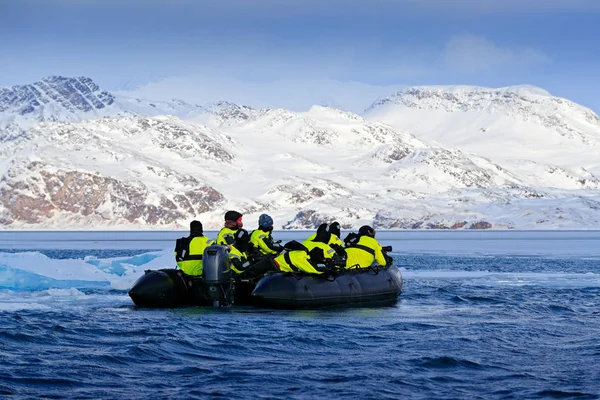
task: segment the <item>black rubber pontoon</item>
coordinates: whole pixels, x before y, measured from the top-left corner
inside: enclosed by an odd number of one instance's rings
[[[339,271],[335,277],[327,274],[319,275],[301,275],[294,273],[277,273],[265,276],[258,283],[252,294],[254,304],[261,307],[291,309],[308,309],[341,306],[373,306],[392,305],[396,303],[401,292],[402,286],[402,277],[400,271],[394,264],[388,267],[373,267],[369,269],[349,270]]]

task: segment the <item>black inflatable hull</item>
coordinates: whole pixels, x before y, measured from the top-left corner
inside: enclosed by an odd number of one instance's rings
[[[343,306],[373,306],[392,305],[396,303],[401,292],[403,282],[401,273],[397,267],[393,265],[388,268],[377,270],[351,270],[343,271],[336,277],[320,275],[299,275],[288,273],[277,273],[263,277],[252,292],[253,303],[258,306],[271,308],[294,309],[310,309]]]
[[[252,305],[269,308],[290,309],[310,309],[340,306],[373,306],[392,305],[396,303],[401,292],[402,278],[400,271],[395,265],[388,268],[377,270],[353,270],[340,272],[335,278],[329,275],[300,275],[288,273],[276,273],[267,275],[258,280],[237,280],[234,287],[234,305]],[[188,276],[176,269],[164,269],[160,270],[147,270],[144,275],[137,280],[128,294],[136,306],[154,308],[170,308],[182,306],[213,306],[214,303],[206,293],[206,288],[200,279]]]
[[[163,269],[159,270],[148,270],[137,280],[129,291],[129,295],[136,306],[154,308],[170,308],[182,306],[213,306],[214,302],[206,292],[207,288],[199,278],[189,276],[176,269]],[[230,290],[234,290],[234,305],[249,305],[253,300],[250,295],[256,284],[256,281],[243,280],[236,283]]]
[[[135,304],[142,307],[163,308],[176,307],[182,305],[209,305],[208,299],[204,295],[200,284],[195,285],[194,279],[183,274],[179,270],[171,269],[163,269],[161,270],[147,270],[144,275],[137,280],[129,292],[129,295]]]

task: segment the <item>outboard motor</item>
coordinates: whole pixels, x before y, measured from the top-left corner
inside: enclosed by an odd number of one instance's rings
[[[215,307],[232,305],[234,301],[234,297],[235,285],[233,276],[233,272],[230,268],[229,254],[226,247],[218,245],[208,246],[204,251],[202,260],[203,268],[204,289],[207,297]]]

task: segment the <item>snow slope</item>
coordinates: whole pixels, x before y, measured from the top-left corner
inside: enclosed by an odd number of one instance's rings
[[[503,165],[509,163],[518,174],[527,173],[532,162],[550,168],[554,166],[573,170],[585,178],[587,172],[600,174],[600,161],[597,156],[600,152],[600,119],[593,111],[563,98],[554,97],[541,89],[528,86],[509,87],[496,89],[466,86],[425,86],[407,88],[376,101],[363,115],[369,120],[382,121],[400,129],[407,129],[423,140],[439,142],[443,146],[459,148],[463,151],[480,155]]]
[[[443,229],[600,229],[600,183],[595,155],[600,141],[598,117],[587,109],[532,87],[494,89],[467,87],[411,87],[376,101],[362,116],[328,107],[314,106],[304,113],[280,109],[255,109],[222,101],[203,107],[177,102],[163,103],[115,96],[98,88],[87,78],[52,77],[41,81],[64,97],[44,102],[46,93],[32,95],[42,84],[0,90],[0,171],[0,224],[6,228],[65,228],[78,229],[185,228],[193,217],[202,220],[206,229],[219,229],[224,211],[234,208],[245,214],[247,225],[252,229],[259,214],[266,212],[274,217],[277,228],[313,228],[324,222],[339,220],[346,229],[372,223],[378,228]]]

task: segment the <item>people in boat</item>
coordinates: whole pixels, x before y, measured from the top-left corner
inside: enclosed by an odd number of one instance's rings
[[[231,264],[231,269],[238,275],[243,273],[248,268],[250,264],[248,260],[247,252],[249,248],[250,242],[250,236],[246,229],[240,228],[235,233],[234,237],[234,241],[229,247],[229,257]]]
[[[243,229],[242,214],[236,211],[226,211],[224,218],[225,219],[224,226],[220,231],[217,238],[217,244],[227,246],[229,251],[229,257],[231,264],[231,268],[239,278],[254,278],[262,276],[265,272],[272,271],[276,269],[271,258],[264,259],[264,262],[254,259],[250,260],[248,254],[254,253],[253,246],[247,230]]]
[[[247,231],[243,229],[242,214],[233,210],[225,212],[224,219],[224,226],[219,232],[217,236],[217,244],[228,247],[229,257],[232,269],[236,274],[241,274],[248,263],[246,252],[248,249],[249,235]]]
[[[275,244],[272,235],[273,225],[273,221],[272,217],[266,214],[261,214],[258,219],[258,228],[251,233],[250,240],[253,250],[253,255],[250,257],[258,260],[263,258],[266,256],[274,256],[280,253],[283,249],[283,247]]]
[[[231,264],[231,269],[235,272],[237,277],[241,279],[250,279],[262,277],[267,272],[272,271],[276,271],[277,269],[273,261],[274,256],[268,255],[260,259],[251,258],[249,254],[254,252],[249,233],[245,229],[241,228],[236,233],[234,237],[235,241],[230,247],[229,252],[229,257]]]
[[[328,271],[329,267],[327,263],[322,249],[318,247],[309,250],[297,241],[287,242],[286,247],[287,251],[281,254],[274,259],[274,263],[279,270],[283,272],[302,272],[310,274],[322,274]]]
[[[326,224],[321,224],[317,230],[317,233],[310,235],[304,242],[314,240],[318,233],[319,229],[323,229],[323,225],[325,226],[325,232],[327,233],[322,232],[321,235],[327,235],[327,244],[332,248],[333,248],[338,255],[344,259],[346,255],[342,240],[340,239],[340,235],[341,231],[339,222],[335,221],[328,225]]]
[[[318,228],[316,233],[312,235],[302,243],[309,251],[315,248],[319,248],[323,250],[323,253],[326,260],[331,261],[339,265],[341,264],[341,257],[338,256],[335,249],[330,245],[331,233],[329,233],[327,224],[323,222]]]
[[[345,247],[344,249],[343,243],[341,239],[341,227],[339,222],[335,221],[329,225],[328,230],[331,235],[329,242],[330,246],[335,250],[337,254],[345,260],[346,256]]]
[[[179,268],[186,274],[192,276],[201,276],[203,271],[202,258],[205,248],[214,244],[215,241],[203,235],[203,227],[200,221],[195,220],[190,223],[190,233],[188,237],[184,237],[177,239],[174,253],[176,262]]]
[[[342,246],[343,244],[342,240],[340,239],[341,237],[341,227],[339,222],[335,221],[330,224],[329,225],[328,230],[329,232],[332,236],[331,241],[337,243]]]
[[[379,265],[383,266],[388,265],[388,259],[382,251],[382,247],[375,238],[375,229],[368,225],[364,225],[359,229],[358,234],[351,232],[345,239],[346,249],[346,269],[367,268],[371,266],[374,262]]]
[[[224,218],[224,226],[219,232],[217,236],[217,244],[220,245],[230,246],[234,244],[235,240],[235,235],[239,229],[243,227],[242,219],[243,215],[236,211],[230,210],[225,213]]]

